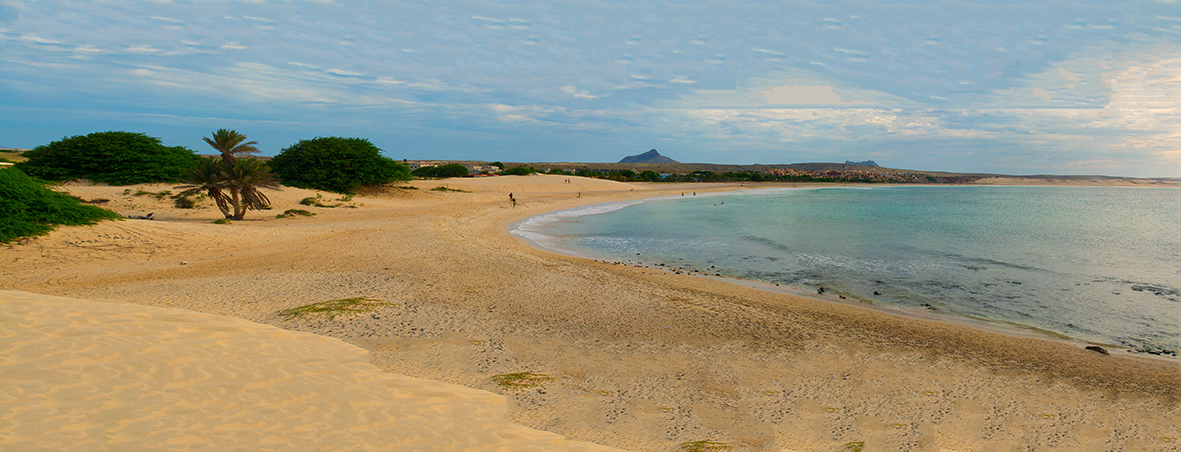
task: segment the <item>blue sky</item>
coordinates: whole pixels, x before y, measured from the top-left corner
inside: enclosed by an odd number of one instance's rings
[[[233,128],[259,141],[263,153],[272,155],[299,140],[319,136],[364,136],[393,158],[528,161],[612,161],[653,148],[682,162],[765,164],[873,159],[886,167],[1019,174],[1095,174],[1181,178],[1181,4],[1163,1],[968,2],[962,1],[698,2],[530,2],[172,1],[0,1],[0,147],[31,148],[67,136],[107,130],[143,132],[202,153],[211,152],[200,138],[219,128]]]

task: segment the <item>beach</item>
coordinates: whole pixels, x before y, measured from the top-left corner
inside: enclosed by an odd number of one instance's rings
[[[408,377],[464,387],[452,389],[495,406],[497,393],[506,398],[508,419],[521,426],[560,435],[577,445],[551,443],[552,450],[599,445],[638,451],[683,450],[682,444],[705,441],[737,451],[836,450],[862,442],[867,450],[1177,450],[1181,445],[1181,364],[1175,361],[1085,350],[1084,344],[1002,333],[932,318],[902,316],[867,307],[765,290],[762,284],[712,279],[554,254],[533,247],[509,233],[509,224],[545,212],[603,202],[748,188],[737,184],[627,184],[602,180],[537,175],[410,182],[415,189],[389,187],[362,192],[351,200],[323,192],[325,208],[299,205],[315,191],[287,188],[270,194],[273,210],[249,213],[246,220],[217,226],[217,209],[175,210],[168,198],[134,193],[170,190],[171,186],[106,187],[73,182],[64,188],[82,199],[110,199],[105,206],[125,215],[153,214],[154,220],[130,220],[59,229],[49,235],[0,247],[0,289],[101,302],[112,319],[121,317],[109,302],[130,303],[125,316],[145,316],[138,308],[166,308],[230,317],[246,336],[270,334],[286,345],[308,340],[308,333],[351,343],[349,366],[336,366],[338,373],[377,380]],[[194,435],[209,414],[189,409],[139,444],[149,448]],[[278,312],[329,300],[374,299],[371,310],[350,315],[285,317]],[[11,410],[0,418],[0,444],[29,444],[35,410]],[[66,425],[45,450],[83,448],[110,429],[69,430]],[[23,330],[6,325],[5,360],[33,358]],[[516,390],[499,384],[491,377],[524,372],[542,376],[534,386]],[[3,303],[66,303],[60,299],[0,292]],[[324,396],[352,402],[383,389],[368,387]],[[89,398],[78,401],[75,420],[102,410]],[[500,439],[457,431],[494,450]],[[61,383],[29,381],[28,395]],[[304,209],[317,215],[274,218],[288,209]],[[265,436],[243,433],[234,440],[259,441]],[[99,389],[119,385],[117,379],[94,382]],[[417,450],[450,450],[425,441]],[[2,402],[10,406],[28,402],[20,396]],[[322,450],[308,442],[292,441],[306,450]],[[149,329],[142,338],[173,334]],[[235,355],[234,346],[208,352]],[[387,373],[372,374],[364,359]],[[148,315],[136,321],[147,326],[157,321]]]

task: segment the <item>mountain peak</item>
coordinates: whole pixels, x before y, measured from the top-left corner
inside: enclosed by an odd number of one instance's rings
[[[656,149],[652,149],[639,155],[628,156],[619,161],[619,163],[680,163],[668,157],[660,155]]]

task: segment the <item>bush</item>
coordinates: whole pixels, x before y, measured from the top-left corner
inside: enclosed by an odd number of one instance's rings
[[[176,208],[185,209],[193,209],[196,205],[196,201],[184,196],[175,198],[174,204]]]
[[[316,214],[306,210],[298,209],[288,209],[282,214],[276,215],[276,218],[291,218],[297,216],[315,216]]]
[[[417,169],[412,172],[413,176],[428,178],[426,177],[443,178],[464,177],[469,176],[469,171],[464,165],[454,163],[439,166],[423,167]]]
[[[22,154],[27,160],[14,165],[31,176],[52,181],[59,181],[83,178],[115,185],[179,181],[187,169],[193,166],[198,158],[192,151],[182,147],[166,147],[156,138],[139,133],[109,131],[92,133],[84,136],[74,136],[37,147]]]
[[[498,174],[505,175],[528,175],[538,172],[534,169],[529,167],[518,166],[503,171]]]
[[[121,218],[118,214],[101,208],[81,204],[78,199],[46,188],[44,182],[35,179],[16,169],[0,169],[0,243],[5,243],[18,238],[45,234],[54,229],[55,225],[89,225],[105,219],[114,219]]]
[[[358,138],[319,137],[309,140],[303,140],[283,150],[268,163],[285,185],[343,193],[352,193],[357,187],[401,180],[409,180],[411,176],[407,167],[393,160],[380,155],[380,150],[366,139]]]

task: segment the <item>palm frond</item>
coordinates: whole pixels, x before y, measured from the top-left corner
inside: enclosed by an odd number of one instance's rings
[[[231,166],[239,155],[250,154],[256,154],[260,152],[255,146],[258,141],[248,141],[246,136],[234,130],[224,129],[220,129],[212,133],[212,138],[203,136],[203,140],[221,154],[223,165],[227,166]]]

